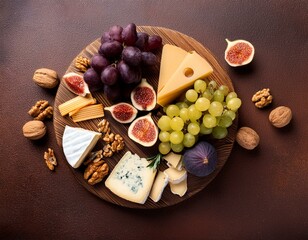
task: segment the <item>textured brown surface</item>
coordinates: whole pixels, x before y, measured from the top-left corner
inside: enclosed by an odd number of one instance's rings
[[[8,239],[158,239],[303,239],[308,237],[308,151],[307,105],[308,19],[308,1],[264,1],[258,0],[246,2],[239,1],[138,1],[107,0],[88,3],[77,1],[0,1],[0,28],[1,32],[0,65],[1,80],[0,109],[1,126],[0,131],[0,237]],[[53,103],[56,92],[42,89],[32,82],[32,75],[37,68],[46,67],[56,70],[61,77],[70,63],[80,50],[113,24],[125,25],[131,22],[141,25],[164,26],[184,33],[194,38],[209,48],[229,74],[237,91],[244,103],[240,111],[239,126],[252,126],[259,134],[261,139],[260,146],[255,151],[246,151],[236,144],[224,168],[210,185],[191,199],[173,207],[156,210],[139,210],[122,208],[103,201],[87,191],[77,183],[56,143],[52,122],[47,122],[48,132],[42,141],[32,142],[22,136],[22,125],[31,118],[26,113],[38,99],[46,99]],[[223,59],[226,36],[230,39],[242,38],[251,41],[256,49],[255,61],[250,65],[239,69],[230,69]],[[273,128],[268,121],[269,110],[280,105],[289,106],[295,115],[290,125],[282,129]],[[274,97],[273,105],[261,110],[254,107],[250,100],[255,91],[269,86]],[[50,147],[54,148],[59,164],[55,172],[50,172],[44,164],[43,154]]]

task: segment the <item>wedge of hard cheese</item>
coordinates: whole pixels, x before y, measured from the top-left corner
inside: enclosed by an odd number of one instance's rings
[[[84,160],[86,156],[87,156],[94,147],[101,136],[101,133],[80,128],[71,127],[69,126],[65,126],[64,132],[62,137],[62,141],[63,151],[66,158],[69,164],[74,168],[78,168]]]
[[[162,106],[166,106],[169,103],[174,100],[185,90],[189,87],[192,86],[195,80],[205,78],[213,72],[213,69],[209,63],[202,57],[194,51],[192,51],[187,54],[178,67],[170,77],[171,78],[163,80],[159,79],[159,81],[165,82],[164,85],[157,95],[157,103]],[[174,60],[170,58],[170,62]]]
[[[113,193],[122,198],[135,203],[144,204],[148,197],[156,175],[156,171],[149,167],[148,168],[149,162],[144,158],[140,158],[139,156],[128,151],[124,155],[117,164],[108,177],[105,182],[105,186],[110,189]]]

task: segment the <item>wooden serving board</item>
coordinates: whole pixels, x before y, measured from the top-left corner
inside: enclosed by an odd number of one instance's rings
[[[188,174],[188,191],[182,198],[171,193],[169,186],[167,186],[160,201],[156,203],[149,199],[142,205],[130,202],[120,198],[115,195],[106,188],[103,181],[93,186],[89,185],[83,178],[84,166],[82,166],[78,169],[74,169],[68,165],[76,178],[76,180],[90,192],[107,201],[124,207],[133,208],[149,209],[166,207],[177,204],[190,198],[206,187],[216,176],[225,164],[231,152],[234,143],[237,126],[237,118],[231,127],[229,127],[229,134],[224,140],[218,140],[208,139],[216,147],[218,154],[218,164],[216,169],[213,173],[206,177],[201,178]],[[145,26],[138,26],[137,31],[146,32],[151,35],[156,34],[161,36],[163,40],[163,44],[169,43],[180,47],[187,51],[194,50],[206,59],[212,66],[215,72],[208,78],[215,80],[219,85],[223,84],[228,86],[230,90],[234,90],[231,80],[227,74],[219,64],[211,52],[196,40],[186,35],[176,31],[161,27]],[[54,107],[54,127],[58,145],[62,147],[62,137],[65,125],[76,127],[80,127],[91,130],[97,131],[97,124],[103,119],[98,119],[75,123],[68,117],[62,117],[58,109],[58,105],[76,96],[64,86],[63,82],[61,82],[57,92]],[[130,124],[121,124],[112,119],[110,113],[106,111],[105,118],[110,122],[112,131],[121,135],[125,141],[125,149],[106,160],[112,170],[124,153],[128,150],[139,155],[141,157],[150,157],[158,153],[158,144],[150,148],[144,147],[130,140],[127,134],[127,130]],[[80,52],[78,56],[82,55],[90,59],[97,52],[100,45],[100,39],[97,39]],[[153,86],[155,90],[157,89],[159,70],[159,65],[156,68],[146,72],[144,76]],[[101,92],[97,92],[92,95],[105,106],[113,105],[104,96]],[[77,55],[68,68],[66,72],[78,72],[74,65]],[[159,118],[159,113],[157,110],[151,114],[156,122]],[[94,150],[102,149],[104,141],[100,140]],[[162,169],[166,168],[165,164],[160,164]],[[140,112],[138,116],[146,114]],[[161,52],[158,54],[160,58]]]

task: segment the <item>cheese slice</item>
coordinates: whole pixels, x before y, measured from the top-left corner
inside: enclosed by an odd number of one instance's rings
[[[91,151],[94,147],[101,136],[101,133],[80,128],[71,127],[69,126],[65,126],[65,127],[62,139],[63,152],[69,164],[74,168],[78,168],[84,160],[85,158]]]
[[[187,178],[187,171],[184,169],[180,170],[180,171],[174,168],[169,168],[164,171],[164,172],[168,177],[170,183],[177,184],[181,182],[182,181]]]
[[[113,193],[122,198],[135,203],[144,204],[148,197],[152,187],[156,174],[156,170],[148,167],[149,163],[145,158],[140,158],[137,154],[133,154],[129,151],[124,154],[124,155],[117,164],[108,177],[105,182],[105,186],[110,189]]]
[[[164,156],[164,158],[167,162],[167,164],[168,166],[173,168],[177,168],[177,167],[179,164],[182,158],[182,155],[171,152],[169,153],[168,154]]]
[[[187,191],[187,178],[184,179],[184,180],[177,184],[169,183],[171,192],[174,194],[179,195],[180,197],[184,196]]]
[[[202,57],[194,51],[188,53],[176,70],[165,84],[163,88],[158,92],[157,97],[157,103],[162,106],[166,105],[175,99],[185,90],[189,87],[192,86],[195,80],[205,78],[213,72],[213,69],[209,63]]]
[[[160,171],[159,171],[156,177],[153,185],[149,196],[154,202],[158,202],[161,198],[163,192],[165,188],[168,183],[168,177],[164,172]]]
[[[164,87],[166,83],[170,78],[179,66],[185,57],[188,53],[189,52],[187,52],[181,48],[173,45],[167,44],[166,43],[163,47],[160,68],[159,79],[158,86],[158,90],[156,91],[160,92],[163,87]]]

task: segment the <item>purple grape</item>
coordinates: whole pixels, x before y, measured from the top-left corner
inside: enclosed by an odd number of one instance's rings
[[[112,86],[104,85],[104,94],[107,99],[111,102],[116,102],[121,100],[121,95],[122,97],[121,90],[121,89],[119,85],[117,84]]]
[[[141,69],[138,65],[138,67],[134,67],[130,66],[127,64],[122,60],[117,65],[121,78],[122,81],[126,84],[128,84],[137,83],[141,81],[142,75]]]
[[[133,46],[135,43],[137,39],[137,35],[136,26],[134,23],[131,23],[124,28],[122,32],[122,38],[125,45],[129,46]]]
[[[122,44],[120,42],[116,41],[111,41],[113,42],[105,42],[100,46],[99,53],[103,55],[107,58],[110,59],[119,58],[122,52],[123,48]]]
[[[131,66],[137,66],[141,63],[142,57],[140,49],[136,47],[131,46],[126,46],[122,52],[122,58],[125,62],[126,63]]]
[[[101,38],[101,42],[103,45],[104,42],[108,42],[112,41],[112,39],[108,32],[104,32]]]
[[[135,42],[135,46],[139,48],[142,51],[144,51],[147,47],[149,35],[147,33],[143,32],[138,32],[137,35],[137,41]]]
[[[151,52],[142,52],[142,63],[145,65],[149,66],[153,66],[157,64],[158,62],[157,58],[155,54]]]
[[[108,65],[103,71],[101,75],[101,80],[103,84],[111,86],[117,83],[119,77],[119,73],[117,68],[113,65]]]
[[[148,51],[154,52],[155,51],[162,47],[162,38],[160,36],[156,35],[151,35],[153,36],[149,36],[148,43]]]
[[[90,64],[93,69],[98,73],[100,74],[110,63],[105,57],[99,54],[94,55],[91,59],[91,60]]]
[[[122,27],[118,25],[116,25],[112,26],[109,30],[109,34],[112,40],[113,40],[117,41],[121,43],[123,42],[121,34],[122,34],[123,29]]]
[[[103,88],[103,84],[100,79],[100,77],[96,71],[92,68],[89,68],[84,74],[84,80],[88,85],[90,92],[94,92],[99,90]]]

